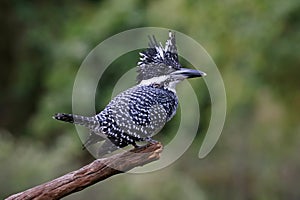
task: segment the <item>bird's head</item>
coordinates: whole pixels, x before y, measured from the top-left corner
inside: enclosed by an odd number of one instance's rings
[[[149,38],[149,48],[144,51],[140,53],[140,60],[138,63],[138,71],[137,82],[144,85],[157,84],[174,89],[177,83],[187,78],[202,77],[206,75],[204,72],[192,69],[182,68],[181,64],[179,63],[177,50],[176,46],[175,35],[174,33],[170,31],[168,40],[167,40],[164,48],[162,44],[157,42],[154,36]]]

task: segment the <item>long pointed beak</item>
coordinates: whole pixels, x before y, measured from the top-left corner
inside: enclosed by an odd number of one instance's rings
[[[185,76],[187,78],[203,77],[206,76],[206,73],[201,71],[192,69],[184,68],[180,68],[180,69],[175,71],[170,74],[174,75],[178,75]]]

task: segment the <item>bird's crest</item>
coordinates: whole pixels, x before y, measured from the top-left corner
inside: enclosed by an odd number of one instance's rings
[[[170,73],[181,68],[181,66],[178,60],[178,55],[176,45],[175,36],[174,32],[169,31],[169,37],[166,43],[164,48],[162,44],[157,42],[155,36],[149,37],[149,47],[144,51],[140,53],[140,60],[137,65],[138,65],[138,71],[137,69],[138,74],[137,79],[138,83],[144,80],[158,76],[165,75]]]

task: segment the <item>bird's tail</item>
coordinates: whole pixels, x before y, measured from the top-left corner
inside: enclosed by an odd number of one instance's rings
[[[87,127],[90,128],[99,124],[98,120],[94,117],[89,117],[77,115],[61,113],[58,113],[53,116],[54,119],[71,123],[82,125]]]

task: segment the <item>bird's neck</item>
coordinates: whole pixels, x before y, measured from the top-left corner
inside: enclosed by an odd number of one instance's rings
[[[171,81],[167,78],[170,78],[166,76],[161,76],[157,77],[154,77],[146,80],[142,80],[139,84],[139,85],[144,86],[152,85],[155,84],[160,85],[166,89],[167,89],[175,93],[176,95],[176,87],[177,83],[181,82],[179,81]]]

